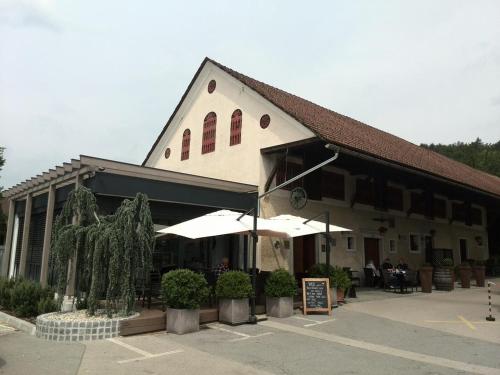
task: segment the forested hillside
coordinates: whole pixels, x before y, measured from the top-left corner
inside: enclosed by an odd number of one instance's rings
[[[471,166],[475,168],[500,177],[500,141],[493,143],[483,143],[478,137],[475,141],[470,143],[458,142],[449,145],[439,144],[421,144],[421,146],[432,150],[453,159]]]

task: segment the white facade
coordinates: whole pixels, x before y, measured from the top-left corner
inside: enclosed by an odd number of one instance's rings
[[[311,131],[248,87],[211,63],[207,61],[182,104],[145,164],[147,166],[243,183],[257,185],[262,192],[274,163],[274,157],[261,154],[261,149],[307,139],[315,136]],[[467,226],[462,223],[441,219],[430,220],[416,214],[406,215],[410,202],[410,191],[404,190],[404,211],[379,212],[372,207],[357,203],[350,207],[356,179],[346,171],[328,166],[327,168],[345,176],[345,201],[324,198],[320,201],[310,201],[304,209],[296,211],[289,204],[289,192],[282,190],[261,201],[261,216],[268,217],[288,213],[310,218],[328,209],[333,224],[353,229],[352,234],[340,233],[335,234],[336,244],[333,248],[331,261],[335,264],[361,270],[367,261],[364,254],[364,238],[378,238],[380,261],[388,256],[395,265],[403,257],[413,269],[420,267],[425,256],[424,243],[426,237],[430,237],[434,247],[453,249],[455,263],[460,261],[459,241],[466,238],[468,258],[487,259],[488,253],[485,210],[481,207],[482,225]],[[293,270],[293,241],[285,241],[274,238],[260,238],[258,267],[265,270],[271,270],[281,267]],[[215,152],[205,154],[201,153],[204,116],[213,111],[217,116]],[[231,115],[237,109],[242,110],[242,137],[241,144],[229,146]],[[185,129],[191,129],[190,159],[181,161],[182,136]],[[318,235],[316,242],[316,261],[325,261],[324,254],[321,250],[322,237]],[[267,113],[271,119],[269,127],[263,130],[259,125],[260,117]],[[414,236],[420,244],[418,250],[410,250],[410,236]],[[374,219],[383,217],[394,219],[394,227]],[[211,80],[217,81],[214,93],[208,93],[207,86]],[[447,201],[447,216],[451,217],[451,201]],[[349,235],[353,237],[350,250],[346,247]],[[170,147],[170,156],[166,159],[164,151]],[[383,226],[387,229],[383,233],[378,229]]]
[[[145,165],[147,166],[237,182],[261,186],[264,177],[261,173],[264,166],[259,149],[314,137],[313,133],[246,86],[211,63],[207,62],[172,121]],[[201,154],[203,122],[206,115],[213,111],[217,116],[215,152]],[[231,114],[237,109],[241,109],[243,115],[241,144],[229,146]],[[190,129],[191,133],[190,155],[188,160],[181,161],[181,146],[184,129]],[[260,118],[267,113],[272,121],[267,129],[260,128]],[[213,78],[216,82],[216,90],[210,94],[207,89],[208,84]],[[166,159],[164,153],[168,147],[171,151],[170,157]]]

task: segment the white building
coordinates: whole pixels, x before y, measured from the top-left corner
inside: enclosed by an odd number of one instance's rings
[[[243,75],[207,58],[202,63],[181,100],[145,159],[144,166],[164,169],[259,186],[260,193],[330,157],[332,152],[324,148],[326,142],[340,147],[340,158],[319,172],[313,173],[294,185],[304,187],[309,198],[305,208],[296,209],[290,203],[288,190],[279,190],[261,202],[260,216],[268,217],[288,213],[309,218],[328,209],[334,224],[353,229],[352,233],[337,233],[331,261],[335,264],[360,270],[370,257],[377,263],[388,257],[395,263],[402,257],[414,268],[432,259],[432,252],[441,257],[443,252],[431,249],[450,249],[456,265],[467,258],[486,259],[489,253],[488,223],[499,226],[498,212],[500,193],[500,179],[469,167],[389,134]],[[268,271],[282,266],[302,274],[313,263],[325,261],[323,236],[318,235],[313,238],[301,238],[292,242],[269,238],[260,238],[259,268]]]

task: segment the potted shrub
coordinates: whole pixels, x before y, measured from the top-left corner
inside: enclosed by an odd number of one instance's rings
[[[334,271],[334,267],[330,265],[324,263],[320,263],[314,265],[309,269],[308,276],[314,278],[329,278],[330,282],[330,291],[332,304],[333,308],[337,306],[337,290],[334,286],[332,282],[332,276]]]
[[[420,269],[419,271],[419,275],[421,287],[423,293],[431,293],[432,291],[432,280],[433,268],[432,264],[428,263],[424,263]]]
[[[264,290],[266,297],[266,314],[269,316],[281,318],[293,315],[293,297],[295,296],[297,287],[295,278],[287,271],[283,269],[278,269],[271,273],[266,282]]]
[[[216,295],[219,300],[219,321],[231,324],[239,324],[247,322],[249,318],[249,298],[253,293],[249,275],[246,273],[239,271],[228,271],[219,276],[216,285]]]
[[[337,302],[344,302],[346,290],[351,287],[352,284],[349,276],[348,272],[339,267],[334,267],[333,273],[331,277],[330,276],[330,281],[335,288],[336,286],[337,298]]]
[[[449,258],[444,258],[437,266],[434,272],[434,283],[437,290],[449,291],[453,290],[454,286],[453,260]]]
[[[162,294],[165,303],[167,307],[167,319],[166,330],[173,333],[182,334],[199,331],[199,306],[208,298],[208,291],[207,282],[203,275],[194,272],[186,269],[179,269],[168,272],[164,275],[161,282]]]
[[[474,275],[476,280],[476,286],[480,287],[484,287],[485,285],[485,263],[483,260],[479,260],[474,263],[473,270]]]
[[[470,281],[472,273],[471,265],[467,262],[462,262],[458,267],[459,275],[461,282],[462,289],[463,288],[470,288]]]
[[[348,273],[338,266],[334,267],[330,265],[324,264],[316,264],[311,268],[309,273],[311,277],[325,278],[329,278],[330,282],[331,293],[332,301],[333,306],[336,306],[338,302],[343,302],[344,300],[345,290],[351,286],[351,281],[349,277]]]

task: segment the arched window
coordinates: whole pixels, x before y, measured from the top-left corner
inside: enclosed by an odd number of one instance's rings
[[[215,151],[216,127],[217,117],[214,112],[210,112],[204,119],[203,129],[202,146],[202,154],[209,153]]]
[[[189,159],[190,143],[190,134],[191,134],[189,129],[186,129],[183,133],[182,143],[181,156],[181,161]]]
[[[241,143],[241,139],[242,119],[242,114],[241,110],[238,109],[233,112],[231,119],[230,136],[230,146],[236,145]]]

